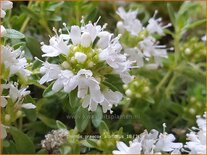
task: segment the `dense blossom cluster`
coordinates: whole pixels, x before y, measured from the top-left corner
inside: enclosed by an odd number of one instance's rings
[[[122,47],[119,41],[120,36],[115,37],[110,33],[104,30],[105,26],[102,27],[96,23],[92,24],[93,23],[83,24],[81,27],[77,26],[72,26],[70,30],[67,34],[62,34],[51,37],[49,45],[42,44],[43,57],[57,57],[59,63],[54,63],[44,62],[42,67],[40,68],[40,72],[45,75],[39,80],[40,84],[44,84],[46,82],[55,81],[53,85],[52,90],[56,92],[62,90],[67,93],[71,93],[70,92],[78,87],[77,97],[83,100],[83,104],[82,105],[85,109],[87,106],[90,111],[95,111],[99,103],[102,107],[104,112],[111,111],[112,106],[115,105],[116,106],[122,98],[122,94],[118,91],[114,92],[105,86],[103,83],[105,80],[105,75],[112,74],[118,74],[124,83],[130,82],[133,78],[129,73],[131,66],[132,62],[128,60],[126,56],[123,54],[121,52]],[[98,40],[96,44],[95,40]]]
[[[154,69],[162,65],[162,59],[168,57],[167,53],[167,49],[165,45],[160,45],[155,36],[165,36],[165,29],[172,24],[163,25],[161,18],[156,18],[158,12],[156,10],[153,17],[149,19],[146,26],[137,18],[138,12],[137,10],[126,12],[121,6],[116,12],[122,20],[117,23],[117,28],[120,34],[116,36],[112,33],[105,30],[106,24],[102,26],[98,25],[98,21],[94,23],[90,22],[85,24],[83,19],[80,26],[74,25],[69,28],[63,23],[64,28],[58,31],[54,28],[55,35],[50,37],[49,44],[41,43],[42,57],[46,59],[43,61],[37,58],[43,64],[38,68],[34,74],[29,68],[33,69],[34,64],[29,64],[21,48],[15,49],[16,45],[0,45],[1,57],[1,100],[0,105],[2,109],[2,114],[0,128],[0,138],[4,139],[7,135],[7,129],[14,125],[22,128],[22,117],[26,116],[29,118],[24,110],[36,108],[35,100],[31,99],[29,86],[24,86],[30,83],[29,78],[35,81],[35,85],[44,88],[43,84],[50,83],[46,90],[52,89],[55,94],[61,91],[68,94],[72,92],[77,92],[77,96],[82,102],[82,107],[86,108],[90,111],[96,111],[99,113],[89,113],[86,109],[87,115],[100,117],[100,120],[93,119],[90,120],[95,127],[108,128],[102,120],[103,115],[96,109],[99,104],[105,114],[108,110],[112,113],[112,108],[118,105],[122,99],[123,95],[120,90],[113,87],[114,81],[110,81],[109,75],[118,75],[123,84],[123,91],[125,91],[125,95],[131,99],[137,99],[144,98],[150,100],[151,93],[149,80],[140,76],[133,77],[131,69],[145,66],[145,60],[148,61],[146,67]],[[176,139],[174,135],[165,132],[165,122],[163,125],[164,129],[163,134],[154,129],[149,132],[146,130],[131,141],[127,145],[121,141],[122,129],[112,134],[108,131],[100,131],[100,139],[96,141],[93,139],[90,144],[95,149],[107,151],[111,153],[117,141],[117,149],[112,152],[113,154],[160,154],[164,153],[177,154],[184,152],[191,154],[206,154],[206,113],[202,116],[197,116],[197,127],[193,127],[186,135],[188,141],[184,144],[175,141]],[[80,142],[78,137],[79,128],[75,114],[75,120],[76,126],[74,131],[63,129],[53,130],[45,136],[45,139],[41,141],[41,146],[49,152],[60,149],[63,144],[67,145],[71,143],[71,150],[75,147],[74,143],[81,144],[89,146],[85,140]],[[205,49],[206,35],[199,39],[191,38],[188,42],[181,44],[183,46],[178,48],[186,59],[191,60],[188,62],[196,62],[205,59]],[[184,109],[184,113],[196,114],[198,108],[202,108],[201,103],[197,101],[195,97],[191,96],[189,103]],[[13,3],[9,1],[5,0],[0,2],[0,17],[4,18],[7,10],[13,8]],[[7,39],[2,41],[3,44],[15,38],[4,35],[10,31],[0,24],[0,36]],[[10,132],[8,140],[4,143],[10,148],[17,146],[15,137]],[[50,119],[43,120],[38,116],[37,118],[50,127]],[[110,142],[105,137],[114,137]],[[127,112],[131,110],[122,109],[122,112]],[[64,97],[68,95],[60,93]],[[10,134],[14,141],[10,140]],[[72,133],[77,137],[74,139]],[[178,69],[173,67],[173,71]],[[89,123],[91,131],[93,129]],[[84,122],[79,121],[85,126]],[[171,80],[168,86],[172,84]],[[30,126],[29,122],[26,126]],[[168,74],[166,79],[168,81]],[[19,122],[16,121],[21,118]]]
[[[171,153],[176,153],[176,154],[180,153],[180,149],[182,148],[182,143],[178,143],[174,142],[175,140],[175,138],[173,134],[167,134],[166,132],[162,133],[159,133],[157,130],[153,129],[148,133],[146,130],[136,138],[132,141],[129,142],[129,146],[128,146],[123,142],[118,142],[117,145],[118,150],[114,150],[113,153],[114,154],[152,154]]]
[[[204,113],[203,117],[199,116],[197,116],[197,122],[196,120],[198,127],[198,128],[193,127],[191,131],[186,135],[187,137],[188,142],[186,142],[186,144],[184,146],[185,149],[184,150],[190,154],[206,154],[206,113]]]
[[[6,14],[6,12],[4,11],[11,9],[13,7],[13,3],[9,1],[5,0],[4,1],[0,1],[0,18],[4,18]],[[5,30],[4,26],[0,25],[0,36],[3,36],[6,32],[6,28]]]
[[[147,79],[140,76],[135,77],[128,85],[125,85],[127,84],[123,85],[123,87],[125,91],[126,96],[132,98],[146,98],[149,94],[150,96],[150,83],[148,79],[147,81]]]
[[[45,139],[41,141],[42,148],[44,148],[50,151],[53,150],[57,149],[59,147],[63,144],[67,142],[67,138],[69,133],[69,131],[65,129],[59,129],[57,130],[53,130],[49,133],[46,136],[45,134]]]
[[[1,68],[2,66],[3,78],[6,79],[7,79],[12,76],[16,74],[17,75],[19,74],[25,78],[30,75],[31,75],[32,72],[25,68],[29,65],[28,64],[26,58],[24,56],[24,52],[19,49],[21,48],[14,50],[12,47],[8,46],[1,46],[2,61]]]
[[[154,62],[149,62],[151,63],[147,65],[151,68],[157,68],[157,67],[162,65],[162,61],[160,61],[164,58],[167,58],[167,50],[165,45],[159,45],[154,36],[156,34],[162,36],[164,35],[164,29],[172,25],[168,24],[164,26],[162,26],[162,19],[160,18],[156,19],[157,11],[155,12],[153,17],[149,19],[148,24],[145,28],[142,24],[141,21],[137,19],[138,10],[132,11],[131,10],[127,12],[121,7],[120,7],[116,13],[121,17],[122,21],[117,22],[117,27],[119,31],[119,32],[123,34],[123,39],[122,43],[124,44],[124,50],[130,60],[135,61],[137,65],[137,67],[142,67],[144,64],[144,60],[145,60],[149,61],[152,57],[154,58]],[[132,43],[127,43],[130,42]]]

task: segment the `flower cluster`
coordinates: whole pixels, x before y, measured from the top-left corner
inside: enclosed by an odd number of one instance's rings
[[[52,151],[59,148],[62,145],[67,142],[67,139],[69,132],[67,129],[59,129],[57,130],[52,130],[50,134],[49,132],[46,136],[45,134],[45,139],[41,141],[41,145],[43,149],[44,148],[49,151]]]
[[[13,3],[7,0],[3,1],[0,2],[1,8],[0,10],[1,14],[0,12],[0,17],[3,18],[5,17],[6,13],[5,11],[12,8],[13,7]]]
[[[25,96],[29,95],[30,93],[31,92],[27,90],[27,87],[25,87],[18,89],[18,83],[14,82],[8,82],[10,83],[2,84],[1,85],[1,93],[2,91],[1,98],[1,102],[0,106],[3,108],[2,115],[2,123],[4,124],[1,124],[2,132],[2,137],[0,138],[5,138],[7,134],[6,132],[6,128],[9,128],[9,125],[14,122],[20,117],[22,116],[22,108],[27,109],[33,109],[37,107],[34,104],[30,103],[26,103],[24,102]]]
[[[138,10],[132,11],[131,10],[127,12],[121,7],[117,9],[117,14],[121,17],[122,21],[117,22],[117,27],[120,33],[124,34],[123,35],[122,43],[124,44],[124,50],[130,60],[134,61],[137,65],[137,67],[142,67],[144,64],[144,60],[150,61],[151,58],[154,58],[155,63],[151,62],[151,63],[147,65],[150,67],[157,68],[157,67],[162,65],[161,61],[163,57],[164,58],[167,58],[167,51],[166,46],[162,45],[159,45],[154,36],[155,34],[158,35],[163,36],[164,34],[164,29],[172,25],[168,24],[164,26],[162,26],[162,19],[160,18],[156,19],[157,11],[155,12],[153,17],[149,19],[148,24],[146,27],[143,26],[140,20],[137,19]]]
[[[129,142],[129,146],[128,146],[123,142],[118,142],[117,145],[118,150],[115,150],[114,149],[113,154],[152,154],[171,153],[175,153],[177,154],[181,152],[179,151],[182,147],[182,143],[175,143],[175,138],[173,134],[167,134],[166,132],[162,133],[159,133],[157,130],[153,129],[148,133],[146,130],[136,138],[132,141]]]
[[[150,87],[149,84],[150,86],[149,80],[146,79],[140,76],[138,76],[132,80],[128,85],[124,84],[126,85],[123,85],[123,87],[125,91],[125,93],[128,97],[133,98],[143,98],[149,95],[150,91]]]
[[[117,105],[122,98],[122,94],[118,91],[114,92],[104,85],[104,81],[106,80],[106,75],[111,74],[118,74],[124,83],[130,82],[133,78],[129,73],[131,66],[132,62],[128,60],[126,56],[123,54],[121,52],[122,47],[119,41],[120,36],[115,37],[110,33],[104,30],[105,26],[102,27],[96,23],[93,24],[90,22],[87,24],[82,23],[82,26],[72,26],[69,32],[65,24],[64,25],[67,30],[67,34],[63,34],[61,29],[60,32],[61,32],[60,36],[55,29],[56,35],[50,38],[49,45],[42,44],[43,57],[54,58],[55,56],[58,61],[44,62],[42,67],[40,68],[40,72],[45,75],[39,80],[40,84],[44,84],[46,82],[55,81],[53,85],[52,90],[55,92],[62,90],[67,93],[71,93],[70,92],[78,87],[77,97],[83,100],[83,104],[82,105],[85,109],[87,106],[90,111],[95,111],[99,103],[102,107],[104,112],[111,111],[112,105]]]
[[[3,108],[7,106],[7,104],[11,104],[15,106],[15,108],[13,110],[17,111],[21,109],[22,108],[29,109],[33,109],[37,107],[31,103],[24,103],[24,97],[30,94],[30,91],[27,90],[27,87],[25,87],[18,89],[18,83],[14,83],[10,82],[6,84],[2,84],[2,87],[3,91],[2,89],[3,94],[6,94],[3,96],[1,96],[1,107],[3,107]]]
[[[11,9],[13,7],[13,3],[9,1],[5,0],[4,1],[0,1],[0,7],[1,5],[0,10],[0,18],[4,18],[6,14],[6,12],[4,11]],[[6,32],[6,28],[5,30],[4,26],[0,25],[0,35],[3,36]]]
[[[31,73],[32,72],[25,68],[28,66],[27,60],[24,56],[23,58],[24,52],[20,50],[20,48],[15,50],[9,46],[1,46],[1,52],[2,58],[1,62],[2,62],[1,66],[3,74],[3,76],[2,74],[4,80],[8,80],[8,78],[16,74],[17,75],[23,76],[25,78],[31,74]]]
[[[197,122],[198,128],[193,127],[191,131],[185,136],[187,136],[187,140],[189,140],[188,143],[187,141],[185,146],[184,144],[184,150],[190,154],[206,154],[206,113],[204,113],[203,117],[199,116],[197,116]]]
[[[181,51],[184,57],[185,58],[192,62],[194,62],[205,61],[206,59],[206,47],[204,42],[200,41],[199,40],[198,38],[194,37],[192,38],[191,38],[184,43],[183,44],[181,47],[180,51]]]

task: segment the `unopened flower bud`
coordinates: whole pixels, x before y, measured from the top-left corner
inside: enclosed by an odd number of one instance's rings
[[[132,91],[129,89],[128,88],[125,92],[126,95],[130,97],[132,95]]]
[[[129,88],[128,87],[128,85],[124,84],[123,87],[125,89]]]
[[[5,117],[5,122],[9,122],[11,118],[12,117],[8,114],[6,114]]]
[[[94,64],[91,60],[88,64],[88,67],[93,67],[94,65]]]
[[[85,53],[80,52],[76,52],[75,55],[75,59],[80,63],[84,63],[87,58],[87,55],[83,54]]]
[[[147,87],[144,87],[144,90],[142,91],[147,92],[149,91],[149,87],[145,86]]]
[[[66,69],[70,67],[70,66],[67,61],[65,61],[61,64],[62,66],[62,67]]]
[[[22,111],[18,110],[20,111],[17,111],[16,116],[17,118],[21,116],[22,115]]]
[[[185,50],[185,54],[188,55],[192,54],[191,53],[191,49],[187,48]]]

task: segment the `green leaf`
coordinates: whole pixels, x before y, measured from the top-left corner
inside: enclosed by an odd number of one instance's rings
[[[51,128],[55,128],[56,129],[57,128],[56,121],[53,119],[47,117],[39,113],[38,116],[39,119],[46,125]]]
[[[21,39],[25,38],[25,35],[20,32],[13,29],[6,29],[6,33],[5,33],[4,37],[12,39]]]
[[[55,93],[52,89],[52,87],[54,83],[53,81],[44,91],[43,93],[43,97],[49,97],[55,94]]]
[[[154,99],[151,97],[149,96],[145,98],[146,101],[153,104],[155,103]]]
[[[83,143],[83,145],[86,144],[84,145],[88,147],[91,146],[91,148],[98,148],[97,141],[96,139],[89,139],[88,138],[87,143]],[[90,145],[87,144],[88,142],[89,144]]]
[[[57,8],[63,5],[64,3],[64,1],[56,3],[53,2],[45,9],[52,12],[56,10],[56,8]]]
[[[92,122],[95,127],[98,127],[100,124],[102,120],[103,116],[102,108],[99,106],[98,106],[96,111],[92,113]]]
[[[175,12],[171,4],[172,3],[167,3],[167,7],[170,18],[171,21],[174,26],[175,24],[175,13],[174,15]]]
[[[75,117],[75,122],[77,129],[81,132],[85,130],[89,122],[90,118],[90,114],[87,108],[83,108],[80,106],[77,111]]]
[[[16,128],[14,127],[10,127],[9,131],[13,138],[15,142],[17,153],[24,154],[34,154],[35,152],[35,148],[33,143],[31,139],[25,134]]]
[[[186,28],[186,30],[194,28],[199,26],[207,24],[206,23],[206,19],[201,19],[203,20],[199,20],[189,24],[184,27],[185,30]]]
[[[66,125],[65,124],[58,120],[56,120],[56,124],[59,129],[67,129]]]
[[[101,121],[100,125],[99,126],[99,133],[101,133],[101,134],[105,131],[109,132],[109,129],[107,125],[104,121]]]
[[[40,19],[38,14],[31,9],[25,6],[26,5],[22,5],[20,6],[22,10],[26,15],[27,13],[27,16],[29,16],[34,19],[37,20],[39,20]]]
[[[34,57],[39,57],[37,58],[42,59],[42,55],[41,46],[39,42],[34,38],[32,37],[26,37],[26,45],[31,53]]]
[[[53,21],[57,22],[62,20],[62,18],[60,16],[54,15],[53,16],[48,18],[49,21]]]

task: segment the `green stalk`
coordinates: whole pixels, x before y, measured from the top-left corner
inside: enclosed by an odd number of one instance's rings
[[[20,32],[23,33],[24,33],[25,30],[31,18],[29,17],[31,16],[27,16],[27,17],[22,25],[21,29],[20,27]],[[32,4],[32,1],[29,1],[28,8],[30,8]]]

